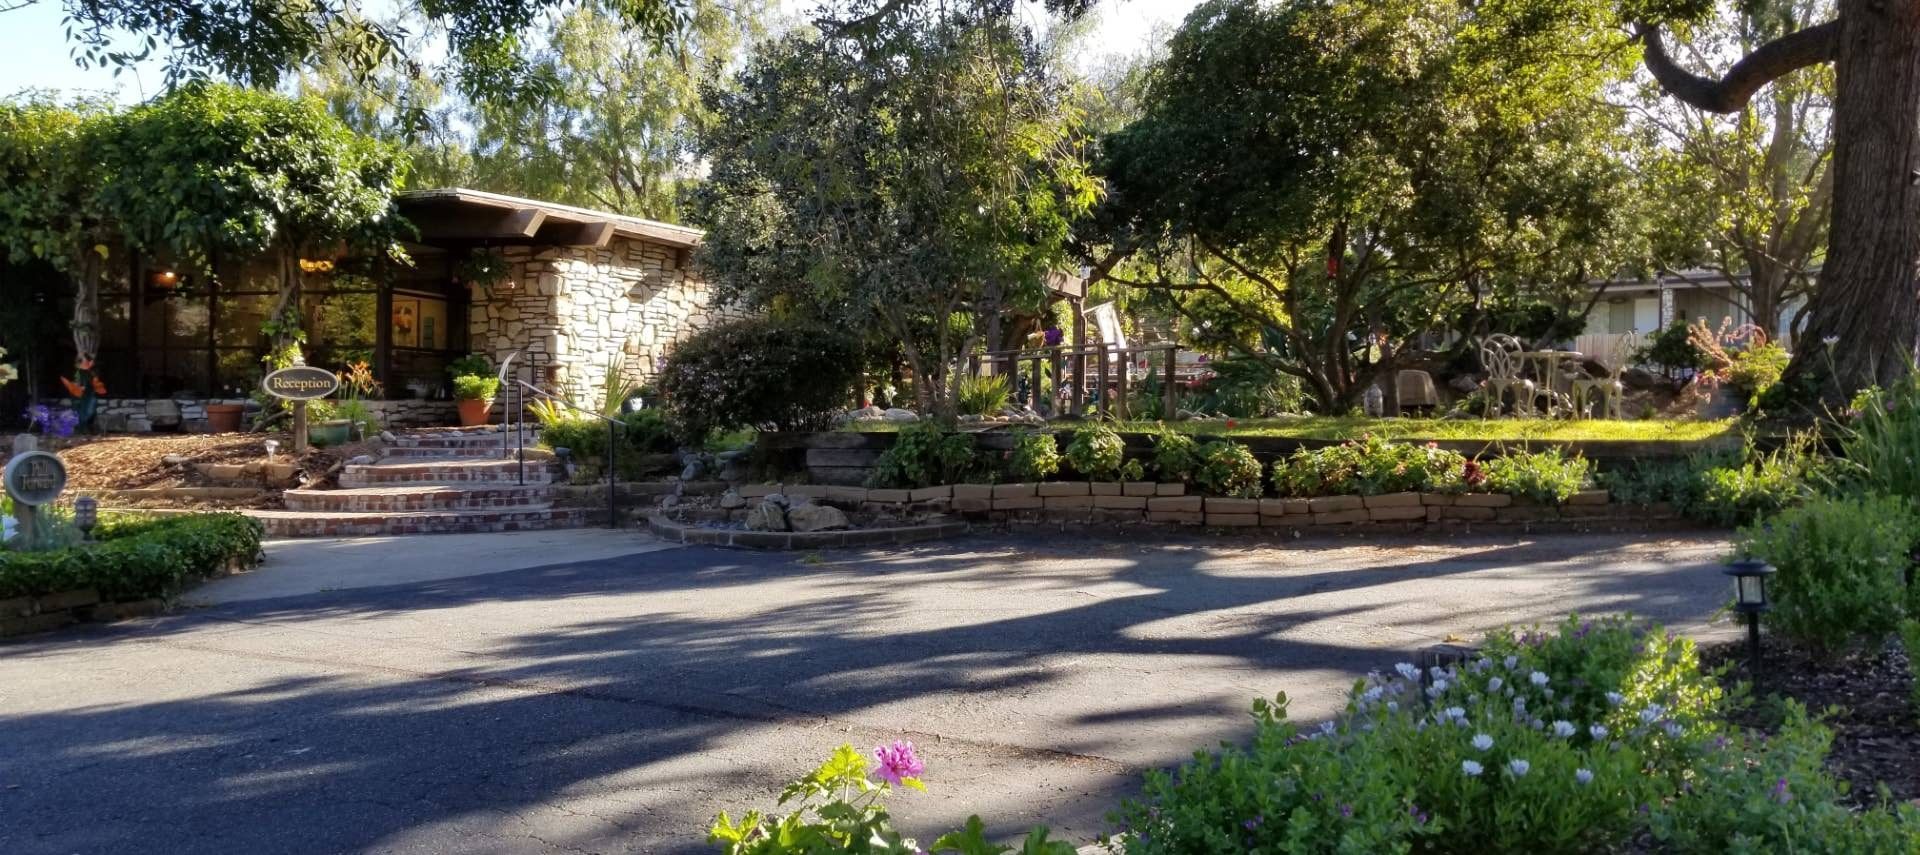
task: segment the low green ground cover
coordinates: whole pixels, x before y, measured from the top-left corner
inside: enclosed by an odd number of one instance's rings
[[[238,513],[210,513],[163,517],[109,516],[96,531],[96,542],[79,543],[43,550],[0,549],[0,598],[38,595],[85,588],[97,589],[104,600],[133,600],[169,595],[190,582],[215,574],[236,561],[249,561],[259,555],[263,528],[259,521]]]
[[[1285,418],[1164,422],[1166,428],[1184,434],[1230,437],[1266,437],[1323,440],[1346,440],[1372,436],[1384,439],[1510,442],[1539,441],[1650,441],[1697,442],[1737,436],[1739,420],[1573,420],[1539,419],[1458,420],[1448,419],[1384,419],[1345,417],[1304,416]],[[899,423],[877,422],[851,422],[842,429],[861,432],[897,432],[903,427]],[[1162,428],[1161,421],[1112,422],[1116,431],[1150,433]]]

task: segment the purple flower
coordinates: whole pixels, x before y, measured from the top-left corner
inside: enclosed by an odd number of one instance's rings
[[[1243,821],[1243,827],[1249,831],[1253,831],[1263,824],[1263,815],[1256,815],[1256,817]]]
[[[1777,780],[1772,792],[1771,799],[1782,805],[1789,803],[1792,799],[1789,789],[1789,785],[1786,778],[1782,777]]]
[[[1339,807],[1340,813],[1343,818],[1351,818],[1353,814],[1353,809],[1350,804],[1342,803]]]
[[[884,745],[875,748],[873,754],[879,765],[873,773],[880,779],[892,785],[900,785],[904,779],[918,777],[925,772],[925,764],[916,756],[913,744],[909,741],[896,740],[890,745]]]
[[[1044,331],[1044,339],[1046,346],[1051,347],[1059,346],[1062,342],[1063,338],[1063,331],[1057,328],[1049,328]]]

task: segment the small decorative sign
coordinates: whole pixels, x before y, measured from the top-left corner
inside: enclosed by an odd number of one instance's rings
[[[54,454],[42,451],[31,451],[17,455],[6,464],[0,478],[8,495],[21,505],[39,506],[51,503],[63,492],[67,481],[67,473],[63,462]]]
[[[297,365],[271,372],[262,379],[262,388],[269,394],[279,398],[291,400],[317,400],[331,395],[339,386],[338,380],[332,372],[313,366]]]

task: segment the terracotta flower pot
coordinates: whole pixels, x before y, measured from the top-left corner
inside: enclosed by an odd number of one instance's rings
[[[237,404],[210,404],[205,407],[208,431],[214,433],[232,433],[240,430],[245,406]]]
[[[477,400],[457,400],[456,405],[462,427],[473,427],[487,424],[490,420],[490,411],[493,401],[478,398]]]

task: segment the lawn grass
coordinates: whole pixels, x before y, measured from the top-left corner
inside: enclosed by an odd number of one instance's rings
[[[1574,420],[1532,419],[1462,420],[1419,418],[1384,419],[1349,417],[1302,416],[1276,419],[1236,419],[1230,428],[1225,421],[1180,421],[1167,424],[1176,432],[1214,436],[1265,437],[1330,440],[1354,439],[1369,434],[1393,440],[1540,441],[1704,441],[1734,434],[1739,420]],[[1151,432],[1160,429],[1159,421],[1114,422],[1114,429],[1124,432]],[[901,425],[884,422],[850,423],[846,429],[871,432],[896,432]]]

